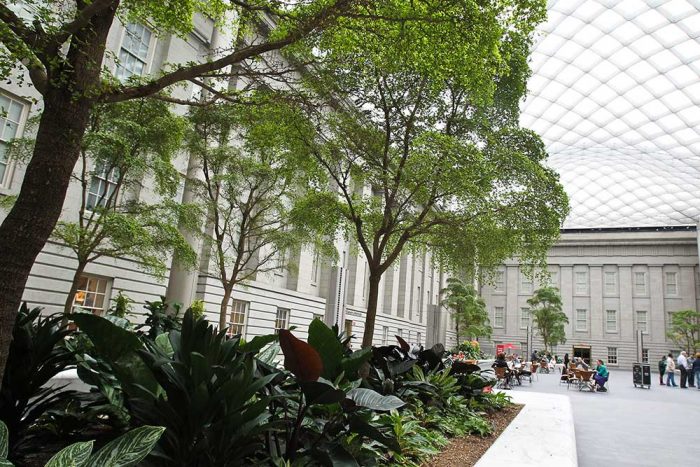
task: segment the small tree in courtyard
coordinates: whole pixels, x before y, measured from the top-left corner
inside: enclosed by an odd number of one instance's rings
[[[196,211],[189,206],[183,206],[172,200],[180,183],[180,177],[171,161],[181,146],[185,125],[184,119],[173,114],[168,103],[152,99],[139,99],[106,106],[98,106],[92,114],[80,152],[79,162],[74,177],[80,188],[80,202],[74,212],[66,211],[66,220],[58,222],[51,238],[74,252],[77,263],[64,307],[65,315],[71,312],[82,275],[88,265],[104,257],[126,257],[134,260],[136,266],[161,278],[167,270],[169,256],[174,253],[184,266],[195,267],[196,254],[178,230],[178,224],[193,226],[197,221]],[[33,141],[23,140],[14,145],[19,156],[33,146]],[[155,190],[143,196],[142,188],[147,184]]]
[[[482,337],[489,337],[492,333],[485,302],[477,293],[474,287],[470,285],[466,285],[460,280],[456,278],[448,278],[447,285],[442,292],[445,296],[442,303],[446,307],[450,310],[455,321],[457,342],[461,344],[461,337],[471,338]]]
[[[192,126],[188,139],[188,149],[200,164],[203,177],[193,181],[198,202],[207,213],[207,239],[213,272],[221,283],[223,295],[220,305],[219,328],[226,328],[229,303],[236,285],[254,279],[257,274],[283,269],[288,267],[283,257],[309,243],[322,250],[324,244],[321,239],[333,234],[333,223],[318,222],[315,212],[300,207],[316,173],[304,148],[290,133],[291,126],[297,131],[306,125],[307,131],[315,131],[303,121],[303,115],[283,103],[272,102],[262,93],[257,93],[247,105],[224,103],[192,109],[188,117]],[[326,249],[321,256],[333,254]]]
[[[700,312],[688,309],[672,313],[669,329],[667,333],[667,337],[690,354],[695,354],[700,347]]]
[[[558,344],[566,342],[566,338],[564,325],[569,323],[568,317],[562,310],[562,300],[558,289],[554,287],[544,287],[535,291],[534,295],[527,302],[531,307],[531,314],[535,326],[543,341],[545,348],[545,352]]]

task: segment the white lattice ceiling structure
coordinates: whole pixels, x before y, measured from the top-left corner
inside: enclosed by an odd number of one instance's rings
[[[550,0],[548,21],[542,27],[531,57],[533,74],[528,84],[529,96],[523,104],[521,123],[541,135],[550,153],[550,165],[557,169],[571,201],[572,210],[564,228],[634,227],[694,225],[700,216],[700,0],[646,1],[639,0],[607,1]]]

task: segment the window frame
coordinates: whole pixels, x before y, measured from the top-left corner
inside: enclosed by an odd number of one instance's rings
[[[90,213],[94,212],[95,207],[102,209],[107,209],[116,205],[121,194],[118,190],[119,186],[119,168],[115,166],[110,168],[108,172],[106,167],[101,167],[102,164],[96,163],[90,177],[89,185],[85,202],[85,212]],[[92,191],[94,180],[98,180],[98,191],[104,186],[105,192],[102,194]],[[114,186],[114,196],[109,206],[107,203],[111,195],[108,191],[110,186]],[[96,205],[90,202],[94,197]],[[112,177],[116,177],[114,180]]]
[[[526,330],[531,324],[531,309],[528,307],[521,307],[520,310],[520,329],[522,330]],[[525,325],[523,326],[525,318],[527,321]]]
[[[494,293],[505,293],[505,284],[506,270],[500,269],[495,272],[494,281]]]
[[[78,279],[80,280],[84,278],[86,281],[85,288],[81,289],[79,285],[73,298],[72,310],[78,308],[82,310],[88,311],[99,316],[103,316],[109,308],[109,303],[111,296],[111,292],[113,279],[108,277],[90,274],[81,274]],[[80,292],[85,293],[81,303],[84,303],[88,295],[91,294],[102,297],[102,307],[90,306],[86,306],[76,303]],[[89,290],[91,281],[96,281],[98,285],[96,287],[94,291]],[[104,283],[104,290],[100,293],[99,286],[100,281]]]
[[[574,332],[588,332],[588,309],[577,308],[576,313],[574,327]],[[580,312],[583,312],[584,320],[580,319]],[[579,324],[583,322],[586,325],[580,329]]]
[[[249,317],[250,302],[236,299],[232,299],[230,304],[228,334],[233,335],[240,334],[243,339],[246,339],[248,315]],[[242,322],[237,322],[233,317],[243,315]],[[235,326],[240,327],[240,332],[232,332]],[[236,310],[236,307],[241,305],[242,303],[244,311]]]
[[[527,277],[527,275],[520,271],[520,279],[519,283],[520,289],[520,295],[531,295],[534,291],[534,286],[533,279]]]
[[[291,313],[291,309],[277,306],[276,311],[276,315],[274,325],[274,333],[278,335],[280,330],[289,328],[289,324]],[[279,324],[282,322],[284,326],[280,328]],[[280,317],[280,312],[285,313]]]
[[[618,286],[617,273],[614,271],[604,271],[603,286],[605,295],[613,296],[618,294]],[[612,278],[612,283],[609,283],[607,279],[610,277]]]
[[[643,348],[642,351],[642,363],[649,363],[649,349],[647,348]]]
[[[618,364],[618,347],[607,347],[607,363],[608,365],[617,366]]]
[[[5,122],[9,121],[17,125],[15,133],[13,137],[9,139],[4,138],[5,127],[0,129],[0,145],[5,143],[9,148],[9,142],[14,139],[22,137],[26,124],[31,106],[30,103],[16,96],[1,90],[0,95],[9,100],[10,107],[14,103],[21,106],[19,117],[19,121],[16,122],[7,118],[9,115],[9,107],[7,116],[1,117]],[[5,170],[0,180],[0,189],[7,190],[11,188],[12,181],[17,162],[12,158],[8,156],[5,162]]]
[[[647,274],[645,271],[635,271],[633,277],[634,275],[634,286],[633,288],[635,296],[647,296],[648,292],[647,291],[648,287]],[[642,290],[640,292],[640,285],[638,281],[638,277],[643,278]]]
[[[157,36],[153,29],[148,24],[133,22],[129,22],[125,24],[122,24],[122,28],[120,40],[114,67],[114,77],[120,81],[126,81],[132,76],[138,76],[142,77],[150,74],[153,60],[155,53],[155,47],[157,40]],[[124,47],[125,41],[129,33],[129,26],[133,24],[141,26],[150,33],[149,40],[147,45],[148,49],[145,58],[142,59],[132,51]],[[125,76],[120,76],[120,69],[124,70],[128,69],[123,64],[121,57],[122,49],[127,54],[133,57],[137,60],[143,62],[143,69],[141,74],[131,73]]]
[[[588,271],[574,271],[574,287],[575,295],[582,296],[587,296],[589,293],[589,276]],[[584,278],[584,282],[579,282],[578,278],[582,276]]]
[[[635,310],[635,331],[641,330],[639,325],[642,321],[644,323],[644,329],[640,331],[644,334],[649,334],[649,329],[648,310]],[[640,321],[639,319],[640,315],[644,315],[644,320]]]
[[[605,309],[605,329],[606,333],[619,333],[619,328],[618,311],[614,309]],[[614,318],[611,322],[610,317],[610,313],[612,312]],[[609,327],[610,323],[614,323],[614,328],[612,329]]]
[[[674,271],[665,272],[664,279],[664,291],[666,296],[674,296],[674,297],[679,295],[678,278],[678,273]],[[669,292],[669,285],[673,285],[673,290]],[[673,277],[673,283],[669,282],[669,277]]]
[[[494,323],[493,327],[501,329],[501,328],[505,328],[505,307],[501,306],[497,306],[499,307],[494,307]],[[499,317],[501,322],[499,326]],[[499,309],[500,311],[500,317],[499,314]]]
[[[389,333],[389,327],[387,326],[383,326],[382,329],[382,345],[384,345],[384,346],[388,345]]]

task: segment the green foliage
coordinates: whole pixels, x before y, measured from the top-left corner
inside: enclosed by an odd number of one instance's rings
[[[667,337],[691,355],[696,353],[700,347],[700,312],[688,309],[674,312],[671,315],[671,322],[667,333]]]
[[[169,336],[173,351],[171,356],[153,344],[147,343],[147,348],[139,352],[141,358],[158,382],[160,392],[142,391],[137,382],[124,384],[124,389],[133,419],[139,423],[148,424],[159,423],[167,429],[155,449],[159,465],[201,466],[238,465],[260,448],[259,434],[267,428],[269,397],[256,396],[263,387],[272,381],[274,375],[257,377],[254,355],[238,351],[240,340],[236,338],[226,340],[225,331],[218,332],[203,319],[196,320],[190,310],[184,316],[181,331],[170,331]]]
[[[111,441],[92,456],[93,441],[75,443],[61,450],[50,459],[45,467],[130,467],[138,465],[151,451],[163,432],[165,428],[152,426],[141,426]]]
[[[478,341],[463,341],[462,343],[457,345],[451,352],[466,360],[475,360],[482,359],[484,356]]]
[[[228,301],[235,285],[255,278],[256,274],[290,267],[288,257],[306,244],[312,244],[325,256],[334,255],[333,249],[327,239],[334,236],[333,224],[320,223],[314,212],[304,208],[309,187],[319,183],[319,171],[315,169],[308,152],[295,136],[297,131],[307,135],[314,132],[299,110],[288,104],[274,100],[264,92],[256,92],[247,97],[252,101],[245,104],[225,103],[191,109],[188,117],[191,127],[187,137],[187,146],[191,155],[201,163],[204,178],[192,181],[201,209],[208,214],[207,222],[212,228],[211,238],[206,239],[211,247],[212,271],[220,281],[225,291],[224,301]],[[220,326],[224,325],[229,303],[221,303]]]
[[[173,114],[168,104],[151,98],[122,103],[100,106],[95,109],[83,142],[78,180],[82,188],[81,202],[73,220],[59,221],[52,236],[75,253],[79,263],[77,276],[87,264],[102,256],[129,257],[136,259],[138,266],[161,277],[168,267],[167,260],[174,251],[178,259],[184,266],[194,266],[196,255],[178,230],[178,225],[197,226],[197,212],[191,207],[170,201],[182,180],[171,162],[181,144],[184,133],[184,119]],[[154,203],[140,201],[132,194],[139,191],[144,179],[153,178],[155,193],[160,199]],[[96,177],[108,177],[114,182],[114,189],[98,191],[95,184]]]
[[[16,459],[32,451],[31,444],[33,436],[32,428],[43,414],[52,409],[56,409],[75,397],[76,393],[59,386],[49,386],[50,379],[62,371],[72,367],[76,362],[73,354],[64,344],[64,339],[73,333],[61,325],[61,316],[41,316],[41,308],[29,309],[25,302],[20,309],[13,329],[8,358],[0,392],[0,419],[8,426],[10,435],[9,440],[10,458]]]
[[[192,313],[195,319],[205,318],[204,317],[206,309],[205,308],[205,304],[203,300],[196,300],[190,305],[189,309]]]
[[[110,300],[114,303],[113,304],[108,311],[110,314],[119,318],[126,318],[127,315],[131,314],[132,310],[131,304],[135,303],[131,298],[126,295],[120,290],[117,295]]]
[[[444,294],[443,305],[447,307],[452,313],[456,326],[457,340],[459,341],[462,336],[470,338],[477,337],[490,337],[492,331],[485,302],[478,294],[473,286],[465,284],[459,279],[452,277],[447,279],[447,284],[445,288],[442,292]]]
[[[181,329],[182,320],[178,315],[181,308],[181,304],[172,304],[172,312],[170,309],[171,305],[167,304],[165,296],[161,296],[159,301],[146,301],[144,307],[148,313],[143,324],[136,327],[138,329],[148,328],[146,334],[150,340],[154,340],[158,335]]]
[[[562,310],[562,300],[558,289],[554,287],[544,287],[535,291],[534,296],[527,301],[531,307],[531,313],[533,317],[533,321],[543,341],[545,347],[545,351],[555,345],[566,342],[566,336],[564,325],[569,323],[568,318]]]

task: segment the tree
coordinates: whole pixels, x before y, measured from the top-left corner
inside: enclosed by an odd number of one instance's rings
[[[531,29],[543,18],[543,5],[538,3],[520,11],[520,2],[492,4],[487,2],[477,15],[465,2],[455,2],[442,10],[442,21],[418,25],[388,22],[373,31],[359,21],[347,27],[355,33],[329,37],[319,74],[309,79],[312,94],[328,103],[325,108],[313,100],[306,107],[321,129],[313,141],[306,141],[312,154],[329,175],[338,191],[319,196],[317,211],[332,210],[366,258],[369,271],[369,290],[363,347],[372,346],[381,276],[405,250],[430,249],[443,267],[473,275],[476,266],[489,270],[515,254],[525,263],[543,266],[545,253],[558,236],[560,226],[568,210],[567,199],[555,173],[542,164],[547,155],[539,136],[518,126],[517,102],[524,94]]]
[[[180,176],[172,164],[172,160],[181,145],[184,128],[183,119],[172,114],[166,102],[150,99],[140,99],[107,106],[101,105],[93,112],[80,152],[79,170],[76,177],[81,189],[80,204],[72,220],[59,221],[52,235],[54,239],[73,251],[78,261],[64,307],[64,314],[71,313],[80,278],[87,265],[102,257],[131,257],[137,266],[157,276],[163,277],[168,267],[167,260],[173,252],[184,266],[195,267],[196,255],[178,229],[179,224],[195,226],[199,217],[194,209],[172,201],[180,182]],[[139,199],[142,184],[152,181],[155,189],[156,203]]]
[[[309,243],[323,251],[323,239],[333,234],[326,226],[316,221],[315,213],[302,207],[305,194],[317,175],[304,146],[291,136],[291,127],[296,131],[306,124],[308,133],[315,130],[303,121],[303,115],[288,105],[271,101],[262,93],[256,93],[255,105],[224,103],[193,109],[189,116],[192,127],[188,139],[189,151],[200,163],[203,176],[202,180],[193,180],[198,199],[207,215],[207,224],[211,232],[207,239],[215,274],[221,283],[224,292],[220,306],[219,330],[226,327],[229,304],[235,285],[255,278],[256,274],[282,269],[288,266],[279,259]]]
[[[381,2],[350,0],[322,0],[300,1],[262,0],[250,1],[228,0],[76,0],[75,4],[42,0],[28,0],[21,2],[0,1],[0,78],[28,80],[41,95],[43,104],[36,134],[36,142],[16,201],[0,227],[0,333],[0,376],[6,360],[13,326],[25,284],[35,259],[50,236],[59,218],[67,190],[93,110],[99,103],[114,103],[150,96],[185,104],[199,104],[171,98],[166,91],[173,86],[190,81],[213,91],[217,99],[226,99],[227,95],[204,82],[207,78],[240,72],[245,69],[242,65],[334,26],[345,16],[361,16],[367,21],[375,17],[372,4]],[[236,44],[224,44],[216,51],[221,55],[200,63],[187,63],[164,67],[164,72],[148,78],[120,83],[105,74],[103,62],[108,34],[117,17],[152,25],[158,34],[188,35],[194,28],[194,14],[202,14],[225,26],[233,14],[238,30]],[[394,13],[423,9],[434,2],[405,0],[392,2]],[[247,25],[276,25],[263,37],[254,37],[253,28]],[[430,20],[429,12],[414,19],[422,22]]]
[[[561,297],[557,288],[548,286],[536,290],[532,298],[528,299],[527,303],[531,306],[530,312],[537,330],[543,341],[545,351],[551,350],[552,346],[567,342],[564,325],[569,323],[567,315],[562,311],[562,302]]]
[[[667,337],[690,354],[696,354],[700,346],[700,312],[688,309],[674,312],[671,315],[671,322],[667,333]]]
[[[455,322],[457,343],[461,343],[461,335],[468,338],[487,337],[491,336],[492,330],[489,320],[485,302],[477,293],[475,288],[470,285],[466,285],[460,280],[456,278],[448,278],[446,287],[442,291],[445,297],[442,304],[451,310]]]

